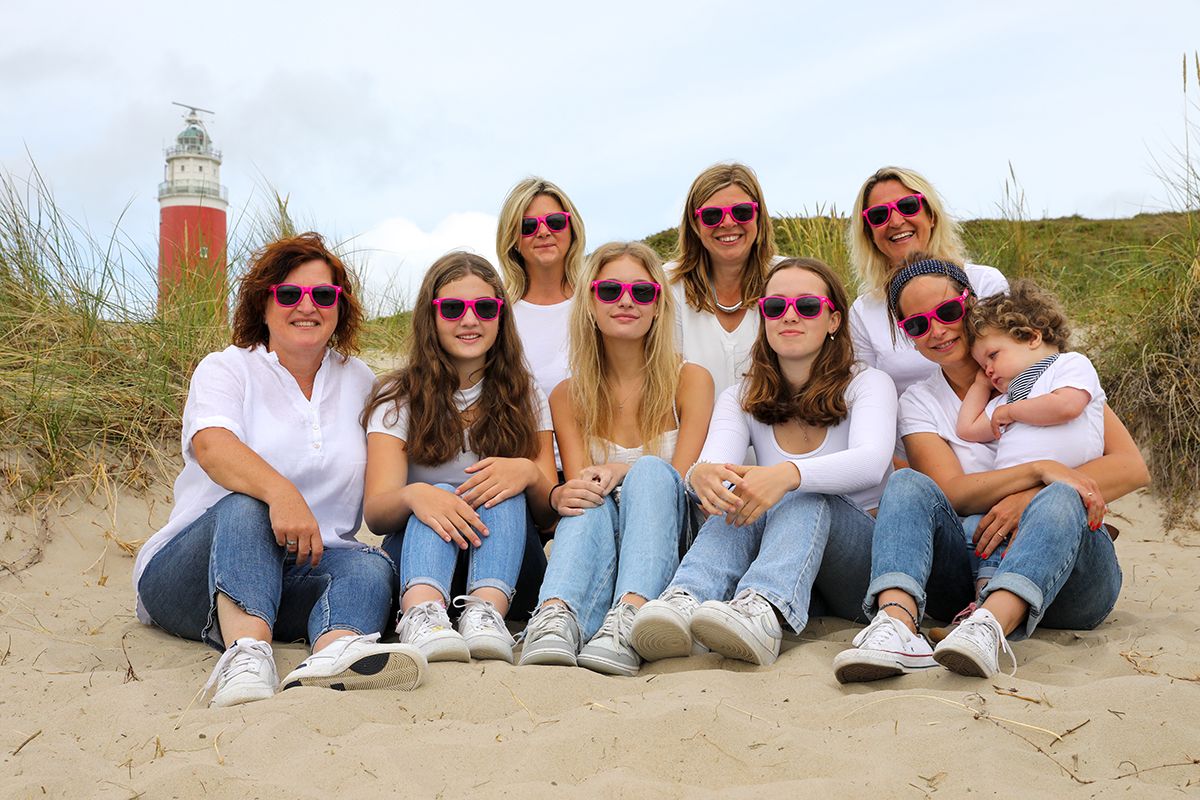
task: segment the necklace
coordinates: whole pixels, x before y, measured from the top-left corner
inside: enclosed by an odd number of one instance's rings
[[[742,309],[742,300],[740,299],[734,304],[730,306],[723,305],[718,298],[715,286],[713,286],[712,294],[716,308],[721,311],[728,314],[736,313]]]

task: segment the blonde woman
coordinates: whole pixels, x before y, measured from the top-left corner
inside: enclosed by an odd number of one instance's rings
[[[550,501],[562,517],[556,531],[554,549],[539,598],[539,607],[527,627],[520,664],[580,665],[607,674],[635,675],[642,661],[627,639],[638,608],[663,590],[679,563],[679,538],[690,512],[680,475],[697,459],[706,434],[713,404],[713,382],[704,368],[682,361],[674,348],[673,298],[662,290],[666,275],[653,251],[639,243],[610,243],[599,248],[591,257],[572,303],[570,365],[572,377],[552,391],[550,405],[567,481],[550,491]]]
[[[722,163],[707,168],[694,181],[688,193],[679,230],[677,259],[668,265],[673,299],[678,309],[676,320],[677,345],[684,358],[709,370],[718,394],[741,380],[749,364],[749,356],[760,326],[753,305],[763,293],[767,272],[777,260],[773,237],[772,224],[757,176],[749,167],[738,163]]]
[[[917,172],[899,167],[882,167],[866,180],[856,196],[847,234],[847,242],[859,286],[859,296],[850,308],[850,331],[856,355],[864,363],[888,373],[894,380],[899,397],[910,386],[933,374],[937,368],[902,336],[897,336],[895,326],[890,320],[884,294],[887,283],[915,253],[924,253],[934,258],[962,264],[966,257],[958,223],[948,213],[941,198],[931,184]],[[1008,284],[1003,274],[991,267],[965,263],[965,272],[978,296],[985,297],[1006,291]]]
[[[513,300],[512,313],[531,368],[539,387],[548,395],[567,375],[567,329],[569,322],[570,302],[582,265],[585,248],[585,233],[582,219],[568,196],[556,185],[540,177],[529,177],[516,184],[505,199],[498,223],[496,249],[507,294]]]

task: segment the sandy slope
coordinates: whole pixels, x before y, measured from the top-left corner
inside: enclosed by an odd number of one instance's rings
[[[1154,504],[1143,495],[1127,499],[1113,509],[1128,518],[1118,545],[1127,580],[1116,612],[1099,630],[1081,633],[1049,631],[1016,646],[1018,677],[979,682],[943,671],[870,685],[840,687],[828,667],[857,629],[839,620],[819,620],[787,644],[776,667],[760,670],[710,656],[659,663],[632,679],[608,678],[585,671],[475,663],[433,666],[427,684],[413,693],[292,690],[270,701],[230,709],[186,708],[207,677],[217,656],[203,647],[140,625],[132,618],[131,559],[103,537],[106,531],[138,540],[165,518],[168,502],[163,491],[146,498],[123,499],[114,514],[83,503],[50,512],[44,559],[20,573],[0,572],[0,797],[311,797],[438,796],[527,797],[744,797],[824,795],[828,797],[1019,796],[1159,797],[1200,793],[1200,730],[1199,533],[1162,534]],[[40,540],[33,519],[0,515],[0,561],[19,562]],[[281,674],[303,659],[303,647],[279,644],[276,649]]]

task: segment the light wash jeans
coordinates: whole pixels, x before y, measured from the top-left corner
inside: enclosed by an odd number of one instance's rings
[[[360,634],[379,633],[388,621],[396,576],[392,562],[381,550],[361,544],[326,548],[317,567],[296,565],[295,558],[275,542],[267,504],[246,495],[235,493],[225,496],[171,540],[148,562],[138,583],[139,596],[155,624],[178,637],[202,641],[222,652],[225,648],[216,613],[216,592],[224,593],[244,611],[267,622],[276,640],[313,642],[330,630],[348,630]]]
[[[602,624],[605,614],[628,592],[649,599],[658,598],[679,563],[679,540],[687,520],[687,500],[680,476],[670,464],[656,456],[643,456],[633,464],[622,483],[619,505],[610,494],[600,506],[586,509],[581,516],[562,517],[555,532],[554,545],[538,600],[539,606],[550,599],[562,599],[575,613],[585,642],[591,638]]]
[[[518,494],[490,508],[480,507],[476,510],[489,532],[479,547],[469,546],[465,552],[452,542],[447,542],[414,515],[410,515],[404,533],[387,536],[381,545],[399,566],[400,596],[414,585],[426,585],[438,590],[447,606],[451,599],[451,588],[460,553],[466,553],[467,567],[466,593],[470,594],[481,588],[494,588],[504,593],[511,601],[521,568],[529,522],[524,494]],[[453,492],[455,488],[447,484],[435,484],[435,488]]]
[[[1003,589],[1012,592],[1030,605],[1027,619],[1008,636],[1012,641],[1028,637],[1040,623],[1052,628],[1093,629],[1105,619],[1115,604],[1123,579],[1107,529],[1088,530],[1085,508],[1077,492],[1065,483],[1055,483],[1041,490],[1024,511],[1006,554],[981,596]],[[874,610],[879,593],[887,589],[902,589],[917,601],[919,618],[926,612],[937,619],[950,619],[975,597],[969,553],[963,548],[964,525],[937,484],[922,473],[906,469],[894,473],[885,489],[878,514],[872,556],[872,579],[862,607],[868,615]],[[978,517],[972,517],[965,524],[978,523]]]
[[[709,516],[671,583],[671,587],[685,590],[701,602],[712,600],[726,601],[749,588],[768,600],[797,633],[806,626],[814,593],[820,595],[821,611],[852,620],[866,621],[861,612],[861,592],[868,582],[874,519],[847,498],[796,491],[790,492],[751,525],[736,528],[719,515]]]

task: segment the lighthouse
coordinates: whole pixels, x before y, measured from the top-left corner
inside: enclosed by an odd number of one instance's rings
[[[172,296],[189,305],[197,302],[215,304],[224,315],[226,291],[226,215],[228,203],[227,189],[220,184],[221,151],[215,149],[200,113],[212,113],[196,107],[175,103],[187,109],[184,129],[175,139],[174,145],[166,148],[164,180],[158,187],[160,210],[158,285],[158,305],[161,313],[167,307]]]

